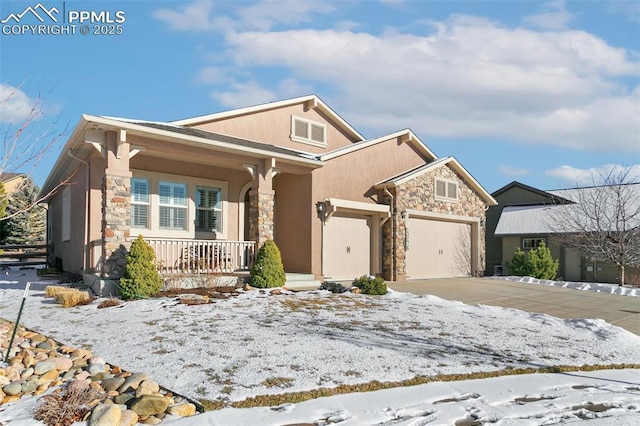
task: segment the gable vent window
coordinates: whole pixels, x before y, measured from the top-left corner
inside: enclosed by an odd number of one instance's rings
[[[438,199],[448,201],[458,201],[458,183],[454,181],[436,178],[435,183],[435,198]]]
[[[305,143],[317,146],[326,147],[326,126],[322,123],[311,121],[300,117],[292,116],[292,131],[291,138],[293,141]]]

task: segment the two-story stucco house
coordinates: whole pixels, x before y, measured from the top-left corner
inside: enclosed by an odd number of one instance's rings
[[[286,272],[312,274],[318,279],[350,280],[362,274],[381,274],[389,280],[483,274],[485,262],[485,209],[497,203],[454,157],[439,158],[409,129],[368,140],[315,95],[169,122],[155,122],[87,115],[81,117],[42,189],[45,194],[63,181],[69,181],[48,199],[53,249],[67,271],[117,277],[123,269],[122,254],[138,234],[152,244],[164,272],[192,270],[217,270],[231,272],[247,270],[258,245],[269,238],[279,244]]]

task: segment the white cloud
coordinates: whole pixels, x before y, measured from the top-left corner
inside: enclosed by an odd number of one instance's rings
[[[218,67],[212,67],[214,66],[201,69],[197,78],[198,82],[206,84],[216,84],[224,82],[228,80],[228,70]]]
[[[455,16],[445,21],[432,23],[434,31],[426,35],[389,32],[378,35],[332,30],[294,30],[278,32],[253,32],[229,33],[226,38],[233,63],[244,69],[273,66],[288,69],[291,76],[304,79],[314,85],[329,85],[335,93],[331,101],[340,103],[341,114],[358,126],[384,132],[410,127],[425,136],[494,138],[507,141],[553,145],[593,151],[626,152],[637,150],[640,131],[640,89],[632,90],[619,81],[617,77],[640,76],[640,62],[632,60],[624,49],[612,47],[595,35],[580,31],[546,33],[520,28],[506,28],[495,22],[475,17]]]
[[[297,24],[305,22],[309,22],[313,20],[313,14],[328,14],[336,8],[327,2],[311,0],[302,0],[283,2],[280,0],[264,0],[248,7],[240,8],[238,11],[243,27],[261,30],[268,30],[276,24]]]
[[[546,30],[563,30],[567,28],[569,23],[573,20],[573,15],[566,10],[564,0],[555,0],[544,3],[542,13],[528,16],[524,18],[523,23]]]
[[[616,164],[609,164],[602,166],[583,169],[573,167],[568,165],[564,165],[557,168],[545,171],[546,176],[557,178],[571,185],[585,186],[588,185],[598,185],[602,183],[603,178],[611,174],[618,175],[622,172],[628,171],[628,175],[632,181],[639,181],[640,177],[640,164],[628,166]]]
[[[212,98],[219,102],[223,106],[229,108],[234,108],[255,105],[277,100],[278,96],[272,91],[260,87],[258,83],[252,80],[244,83],[239,83],[237,82],[229,85],[229,90],[223,91],[215,91],[211,93]]]
[[[213,2],[209,0],[205,0],[192,3],[184,7],[181,11],[177,11],[167,8],[157,9],[152,16],[158,20],[166,22],[173,31],[206,31],[218,29],[216,26],[216,18],[212,16],[213,6]]]
[[[292,78],[288,78],[281,81],[278,85],[279,90],[278,97],[281,98],[292,98],[314,93],[313,92],[313,87],[309,85],[303,84]]]
[[[498,168],[498,172],[503,175],[508,176],[516,177],[528,175],[529,173],[529,169],[519,168],[509,165],[499,165]]]
[[[256,30],[265,31],[270,29],[277,24],[291,25],[313,21],[313,14],[326,14],[332,12],[336,8],[329,3],[311,0],[301,0],[286,2],[279,0],[263,0],[245,7],[238,7],[235,11],[235,17],[215,13],[213,1],[209,0],[200,0],[189,4],[178,11],[168,8],[162,8],[153,12],[153,17],[168,24],[170,29],[176,31],[215,31],[223,33],[230,31],[247,30]]]
[[[18,123],[23,121],[33,114],[33,109],[36,105],[37,101],[28,97],[23,91],[16,87],[2,83],[0,83],[0,122],[7,123]]]

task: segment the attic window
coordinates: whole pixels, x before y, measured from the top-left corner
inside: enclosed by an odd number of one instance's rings
[[[305,143],[317,146],[326,147],[326,125],[322,123],[308,120],[297,116],[292,116],[292,121],[291,140],[298,142]]]
[[[458,201],[458,183],[455,181],[436,178],[435,181],[435,198],[448,201]]]

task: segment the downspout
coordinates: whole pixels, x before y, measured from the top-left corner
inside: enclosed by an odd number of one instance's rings
[[[83,242],[84,246],[84,272],[87,272],[89,268],[89,246],[88,242],[89,228],[89,200],[90,190],[89,186],[90,182],[90,168],[89,163],[73,155],[70,148],[67,152],[70,157],[78,161],[86,166],[85,191],[85,223],[84,238]]]
[[[391,200],[390,204],[391,224],[390,222],[391,232],[391,241],[392,245],[391,250],[391,268],[390,275],[391,281],[394,281],[397,276],[395,269],[395,252],[396,239],[394,233],[395,212],[394,203],[395,199],[392,193],[387,189],[389,188],[384,188],[384,191]]]

